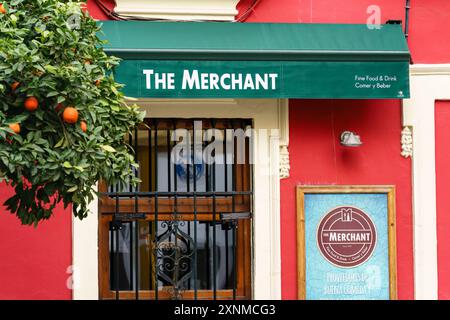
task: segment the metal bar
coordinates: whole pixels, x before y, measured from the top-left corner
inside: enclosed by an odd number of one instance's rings
[[[228,230],[225,229],[225,288],[228,289],[229,287],[229,252],[228,245],[229,241]]]
[[[227,153],[227,133],[228,125],[226,125],[224,131],[224,140],[223,144],[224,154],[224,189],[226,193],[228,190],[228,174]],[[229,262],[228,241],[228,230],[225,230],[225,287],[228,289],[229,284],[228,277]]]
[[[135,296],[136,300],[139,300],[139,221],[135,221],[135,242],[134,246],[135,252],[135,268],[134,272],[135,276]],[[138,133],[138,129],[136,127],[134,133],[135,134],[134,139],[134,146],[135,152],[136,162],[139,163],[138,159],[139,159]],[[139,196],[135,195],[134,213],[137,214],[139,209],[138,204],[138,197]],[[138,178],[138,172],[135,168],[135,177]],[[136,186],[136,192],[138,189]],[[133,225],[131,223],[131,228]]]
[[[191,223],[190,221],[187,221],[187,232],[189,237],[188,244],[188,248],[192,247],[191,246]],[[191,290],[191,284],[192,278],[189,278],[188,283],[188,290]],[[195,246],[196,245],[194,241],[192,244]],[[195,214],[195,207],[194,209],[194,216]],[[196,275],[196,273],[194,276],[194,280]],[[194,202],[195,204],[195,201]]]
[[[408,39],[409,33],[409,15],[411,6],[410,5],[410,0],[406,0],[405,7],[405,26],[404,31],[406,39]]]
[[[179,274],[179,270],[177,270],[179,267],[180,255],[179,250],[175,250],[175,262],[177,266],[174,271],[173,274],[173,278],[175,286],[176,292],[175,290],[176,295],[175,298],[178,299],[180,295],[180,291]],[[179,248],[178,245],[178,239],[177,235],[179,231],[179,223],[177,213],[177,195],[175,195],[174,200],[175,200],[174,213],[174,219],[173,223],[174,233],[174,242],[175,248]]]
[[[139,221],[135,221],[135,238],[136,242],[135,249],[136,250],[135,255],[136,266],[135,275],[136,279],[135,280],[136,284],[135,285],[135,295],[137,300],[139,300],[139,296],[140,284],[139,286],[140,278],[140,273],[139,275],[140,267],[140,259],[139,254],[140,250],[139,245],[140,241],[139,237],[140,231]]]
[[[113,235],[115,238],[114,259],[115,268],[114,269],[114,275],[116,291],[116,300],[119,300],[119,258],[118,254],[119,244],[119,237],[118,233],[119,231],[117,225],[114,224]],[[116,214],[119,210],[119,199],[117,195],[116,198]]]
[[[111,248],[110,255],[110,261],[111,265],[110,270],[110,276],[111,290],[117,289],[116,276],[115,270],[116,268],[115,256],[116,254],[115,239],[115,235],[114,228],[112,223],[111,221],[109,226],[110,240],[110,246],[111,244],[110,250]]]
[[[178,268],[179,266],[179,251],[175,249],[175,267],[173,273],[173,280],[175,292],[175,296],[174,298],[178,299],[180,295],[179,272]],[[177,235],[179,231],[179,223],[177,214],[178,208],[177,209],[178,202],[178,198],[176,193],[175,192],[174,199],[173,225],[174,231],[174,242],[175,248],[178,248],[178,239]],[[169,171],[168,169],[169,174],[168,177],[169,181],[170,181],[170,159],[168,163]],[[168,140],[168,146],[167,144],[168,151],[170,148],[170,141]],[[169,237],[169,241],[171,241],[171,237]],[[167,184],[170,186],[170,182]],[[170,188],[168,189],[170,192]],[[186,179],[189,180],[189,178]]]
[[[188,155],[187,153],[186,158],[186,191],[189,192],[190,190],[190,167],[189,167],[192,160],[191,157],[191,152],[190,148],[187,148]]]
[[[247,211],[239,212],[235,214],[231,213],[222,214],[218,213],[216,208],[216,223],[222,222],[226,222],[238,220],[243,220],[247,219],[252,218],[253,214],[251,211]],[[132,220],[146,220],[148,216],[154,215],[153,210],[152,212],[140,213],[137,217],[132,213],[128,214],[124,213],[117,216],[119,220],[131,221]],[[209,221],[212,223],[213,220],[212,213],[201,213],[197,211],[197,221],[201,222],[204,221]],[[193,209],[188,211],[178,211],[177,214],[178,216],[182,215],[185,221],[194,221]],[[158,212],[160,218],[161,215],[166,216],[170,214],[166,212]],[[102,212],[103,215],[114,215],[114,212]],[[205,220],[199,220],[199,213]]]
[[[230,213],[220,214],[221,221],[222,220],[238,220],[247,219],[251,218],[252,215],[251,212],[240,212],[236,213]]]
[[[237,274],[237,261],[236,238],[236,227],[237,225],[234,221],[233,226],[232,246],[233,248],[233,300],[236,300]],[[236,192],[237,187],[236,182],[236,165],[237,161],[236,156],[236,143],[233,143],[234,147],[233,148],[233,156],[234,164],[232,167],[232,176],[233,192]],[[232,199],[232,211],[236,213],[235,206],[236,208],[235,197],[233,194]]]
[[[148,228],[149,232],[148,236],[150,240],[149,243],[149,250],[148,254],[149,262],[149,269],[148,267],[149,275],[149,291],[153,290],[152,289],[153,282],[152,271],[152,253],[151,249],[152,247],[151,243],[152,235],[152,228],[153,226],[151,221],[148,221]]]
[[[207,290],[210,290],[211,286],[210,279],[210,224],[208,221],[205,225],[206,237],[206,257],[205,261],[206,265],[206,286]]]
[[[165,132],[167,132],[167,163],[168,181],[168,190],[170,193],[171,189],[171,150],[170,145],[171,147],[170,136],[170,129],[169,129]]]
[[[213,251],[213,286],[213,299],[216,300],[217,298],[217,281],[216,258],[216,197],[214,194],[213,199],[213,224],[212,222],[213,228],[213,245],[212,247]],[[214,154],[213,177],[213,190],[216,191],[217,189],[217,180],[216,173],[217,175],[216,167],[218,154],[214,150]],[[214,130],[216,126],[215,120],[212,120],[212,126]],[[217,139],[217,137],[214,138]]]
[[[193,180],[194,202],[194,264],[194,299],[197,300],[198,291],[197,284],[197,223],[198,225],[197,218],[197,212],[196,199],[197,201],[196,194],[195,196],[197,190],[196,175],[195,154],[195,149],[194,150],[194,157],[193,176]],[[193,139],[193,146],[195,147],[196,140],[195,123],[193,123],[194,130]],[[190,223],[187,224],[190,225]]]
[[[178,191],[177,177],[176,172],[176,163],[173,164],[174,168],[173,172],[174,178],[174,193],[177,193]],[[175,132],[176,128],[176,123],[174,119],[173,121],[173,129]],[[173,141],[173,147],[175,147],[177,142],[175,141]]]
[[[244,195],[251,195],[253,191],[230,191],[226,192],[220,191],[196,192],[168,192],[160,191],[162,192],[155,191],[157,192],[126,192],[112,193],[108,192],[104,193],[100,193],[101,196],[111,196],[115,198],[116,194],[120,197],[133,197],[136,195],[140,197],[154,197],[155,195],[164,196],[172,196],[176,195],[186,197],[192,197],[195,195],[205,197],[211,197],[215,196],[220,197],[235,195],[235,196]]]
[[[149,177],[149,192],[153,191],[153,170],[152,166],[153,162],[152,155],[152,131],[151,126],[148,131],[148,135],[149,135],[148,139],[149,147],[149,174],[148,179]]]
[[[367,51],[359,50],[226,50],[226,53],[222,50],[209,50],[171,49],[141,49],[133,48],[121,49],[117,48],[109,49],[104,50],[109,54],[129,59],[133,58],[144,58],[156,60],[194,60],[193,57],[197,60],[225,60],[229,61],[238,60],[252,60],[259,61],[264,60],[291,61],[308,61],[312,59],[316,61],[356,61],[386,61],[402,61],[409,56],[409,52],[401,50],[371,50]]]
[[[134,251],[135,243],[133,238],[134,236],[133,225],[133,221],[125,223],[130,229],[130,236],[129,240],[130,246],[130,257],[129,261],[130,265],[130,284],[128,290],[133,290],[134,286],[133,287],[135,277],[134,276],[135,272],[134,267],[135,267],[134,260],[134,255],[135,249]]]
[[[159,289],[158,280],[158,227],[158,192],[156,192],[155,195],[155,251],[155,300],[158,300],[158,293]],[[155,123],[155,133],[154,142],[155,164],[155,190],[158,190],[158,141],[157,143],[158,135],[158,130],[157,123]]]
[[[132,230],[133,223],[127,223],[127,226],[131,227],[130,232],[130,240],[129,238],[130,244],[130,262],[129,260],[130,266],[130,286],[127,290],[131,290],[133,289],[134,271],[134,252],[133,247],[134,249],[133,236],[133,228]],[[130,193],[134,194],[133,189],[133,187],[131,183],[131,175],[129,178],[128,189]],[[133,144],[133,136],[130,132],[128,141],[129,145],[135,147]]]
[[[173,172],[174,180],[173,184],[174,190],[174,217],[176,221],[177,219],[177,213],[178,197],[177,199],[178,184],[176,172],[176,163],[174,163],[173,166]],[[178,270],[175,268],[174,272],[173,270],[175,290],[175,294],[178,295]],[[177,125],[175,120],[173,120],[172,122],[174,133],[177,129]],[[175,247],[177,247],[177,238],[176,234],[178,230],[175,230]],[[176,249],[175,256],[175,262],[178,259],[177,254],[178,251]],[[175,223],[174,227],[178,229],[178,222],[175,221]],[[173,145],[175,148],[176,142],[174,140]],[[171,241],[171,236],[169,236],[169,241]]]
[[[232,238],[233,244],[233,289],[233,300],[236,300],[237,279],[237,258],[236,239],[236,233],[237,223],[233,224],[233,240]]]
[[[152,243],[151,245],[153,231],[152,233],[153,224],[150,220],[148,223],[149,229],[149,282],[149,291],[153,290],[152,289],[152,285],[154,284],[156,288],[157,287],[157,283],[156,279],[153,279],[152,274],[153,273],[152,258],[154,253],[152,250]],[[152,191],[152,130],[150,125],[148,128],[148,142],[149,146],[148,151],[149,164],[148,173],[148,192]],[[155,265],[156,267],[156,262]]]
[[[208,155],[208,160],[205,164],[205,192],[207,192],[211,191],[210,185],[209,172],[209,157]],[[203,141],[202,146],[204,150],[207,144],[207,141]]]

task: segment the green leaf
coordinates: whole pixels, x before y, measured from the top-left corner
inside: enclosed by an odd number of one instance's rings
[[[75,192],[78,188],[78,186],[73,186],[73,187],[67,190],[67,192],[71,193]]]
[[[57,143],[54,147],[54,148],[58,148],[62,146],[65,141],[65,137],[62,137]]]
[[[72,168],[72,165],[68,162],[66,160],[63,164],[63,167],[66,168]]]
[[[108,145],[101,145],[100,147],[104,150],[108,152],[113,153],[117,151],[112,147]]]
[[[59,92],[55,91],[49,91],[51,92],[47,93],[46,97],[53,97],[59,95]]]

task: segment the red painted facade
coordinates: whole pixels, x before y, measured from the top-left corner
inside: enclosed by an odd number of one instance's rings
[[[45,299],[72,299],[72,293],[67,284],[71,274],[66,273],[72,262],[71,210],[65,210],[60,206],[54,211],[54,216],[50,221],[40,224],[38,228],[21,225],[19,220],[1,207],[0,214],[0,299],[30,299],[34,300]],[[3,202],[12,195],[13,190],[2,183],[0,187],[1,201]]]
[[[295,299],[297,290],[296,283],[296,224],[295,187],[300,184],[309,185],[360,184],[396,185],[397,226],[398,292],[400,299],[413,299],[413,257],[412,234],[411,161],[400,156],[401,108],[399,101],[385,100],[295,100],[290,102],[290,139],[291,177],[281,182],[281,220],[282,280],[283,299]],[[346,130],[358,132],[364,144],[358,148],[342,147],[339,142],[339,135]]]
[[[287,299],[296,299],[296,237],[295,186],[299,184],[384,184],[395,185],[397,194],[398,282],[399,299],[414,299],[412,222],[411,161],[400,157],[401,101],[386,100],[291,100],[290,105],[290,143],[291,177],[281,182],[282,298]],[[16,218],[0,209],[0,299],[71,299],[71,293],[66,284],[70,274],[65,273],[71,264],[71,212],[57,209],[54,218],[35,229],[21,226]],[[263,0],[254,10],[246,22],[340,23],[366,23],[368,15],[367,8],[374,4],[372,0],[304,0]],[[411,0],[409,43],[414,63],[450,63],[450,0]],[[450,221],[445,214],[450,208],[446,192],[450,174],[444,164],[450,161],[448,151],[442,146],[450,139],[447,128],[449,103],[438,104],[437,130],[439,142],[437,158],[438,164],[438,202],[439,239],[448,239]],[[439,298],[450,298],[450,280],[442,275],[450,269],[450,247],[439,245]],[[388,20],[405,20],[404,0],[380,0],[375,2],[381,9],[381,22]],[[361,148],[351,149],[341,147],[338,142],[339,134],[345,130],[353,130],[359,134],[364,144]],[[102,20],[107,18],[92,1],[88,1],[88,9],[95,18]],[[4,185],[0,185],[2,200],[12,191]],[[251,1],[244,0],[237,6],[241,14]],[[114,1],[109,0],[111,8]]]

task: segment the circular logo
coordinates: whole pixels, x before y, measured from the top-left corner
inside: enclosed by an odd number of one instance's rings
[[[364,212],[358,208],[347,206],[342,206],[334,209],[327,213],[320,221],[317,232],[317,244],[324,258],[334,265],[344,268],[351,268],[362,264],[369,259],[376,245],[376,231],[375,226],[369,216]]]

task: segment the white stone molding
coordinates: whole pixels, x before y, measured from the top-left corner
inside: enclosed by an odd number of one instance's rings
[[[435,100],[450,100],[450,64],[440,65],[426,65],[420,64],[410,66],[410,74],[411,98],[403,101],[403,126],[412,126],[413,144],[412,156],[413,164],[413,181],[414,261],[414,274],[415,298],[420,300],[425,299],[433,300],[438,298],[437,236],[436,213],[436,177],[435,154]]]
[[[279,173],[280,135],[286,128],[280,128],[280,109],[280,105],[287,105],[287,101],[280,101],[276,99],[244,99],[240,100],[228,99],[145,99],[132,102],[139,105],[147,112],[147,116],[158,118],[241,118],[253,119],[255,129],[267,129],[269,134],[258,140],[253,149],[254,159],[267,159],[263,163],[255,162],[254,169],[254,202],[252,262],[253,277],[252,281],[253,299],[262,300],[268,300],[281,299],[281,250],[280,227],[280,177]],[[97,200],[92,205],[91,209],[93,213],[84,221],[73,220],[73,263],[79,274],[79,282],[73,289],[73,299],[99,299],[98,279],[98,215]]]
[[[284,179],[289,178],[290,174],[290,160],[288,146],[282,145],[280,145],[280,169],[279,167],[280,175],[280,179]]]
[[[184,0],[116,0],[116,6],[114,11],[118,14],[126,16],[133,16],[145,18],[179,20],[202,20],[233,21],[238,13],[236,6],[239,0],[192,0],[188,1]]]
[[[280,173],[280,179],[284,179],[289,178],[290,174],[290,163],[289,148],[288,150],[289,144],[289,99],[280,99],[279,102],[279,113],[278,120],[279,118],[279,123],[278,127],[280,131],[280,153],[279,157],[280,167],[279,169]]]
[[[404,127],[401,133],[401,149],[402,147],[401,155],[406,158],[412,157],[413,153],[413,140],[412,127],[410,126],[404,126]]]
[[[98,201],[96,200],[89,204],[89,210],[93,213],[81,221],[77,218],[73,217],[72,230],[72,269],[76,270],[76,274],[73,278],[72,299],[77,300],[97,300],[99,296],[98,263]]]

